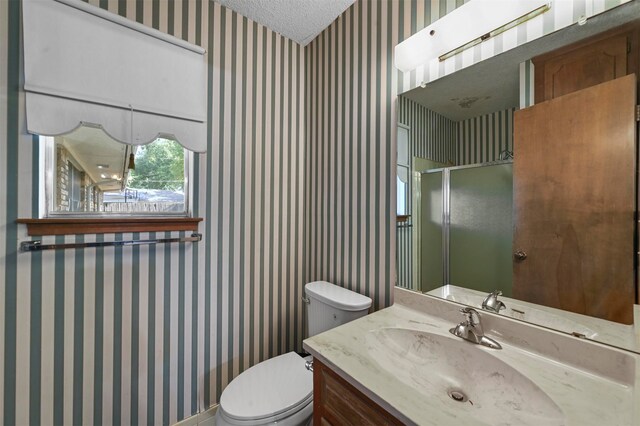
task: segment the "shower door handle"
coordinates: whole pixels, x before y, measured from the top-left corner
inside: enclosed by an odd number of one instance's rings
[[[527,253],[521,250],[519,250],[514,253],[514,259],[517,261],[524,261],[527,257]]]

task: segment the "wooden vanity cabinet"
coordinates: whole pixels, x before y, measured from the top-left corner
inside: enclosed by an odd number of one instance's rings
[[[401,422],[325,365],[315,358],[313,365],[314,369],[313,376],[314,393],[313,408],[314,412],[313,418],[314,425],[403,425]]]

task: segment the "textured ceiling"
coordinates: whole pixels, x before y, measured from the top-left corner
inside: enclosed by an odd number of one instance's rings
[[[215,0],[221,4],[229,8],[304,46],[310,42],[327,27],[343,12],[356,1],[354,0]]]

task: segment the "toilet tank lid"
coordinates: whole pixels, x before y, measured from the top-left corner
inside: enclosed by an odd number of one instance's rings
[[[358,311],[367,309],[371,306],[372,300],[368,297],[350,290],[338,286],[325,281],[317,281],[306,284],[305,289],[307,296],[325,303],[336,308],[348,311]]]

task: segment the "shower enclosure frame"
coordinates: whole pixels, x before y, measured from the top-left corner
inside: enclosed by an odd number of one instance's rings
[[[420,175],[427,174],[442,173],[442,204],[443,208],[442,217],[442,246],[443,268],[443,285],[449,285],[451,276],[450,271],[450,243],[451,207],[451,171],[500,165],[513,164],[513,159],[503,160],[481,163],[432,169],[420,172]]]

